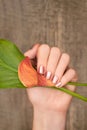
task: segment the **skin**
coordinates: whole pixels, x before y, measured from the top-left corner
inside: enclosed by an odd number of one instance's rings
[[[33,106],[34,113],[33,120],[33,130],[65,130],[66,117],[68,108],[69,108],[72,98],[73,97],[63,92],[49,88],[39,87],[34,87],[36,88],[31,88],[27,89],[28,96]],[[35,60],[34,64],[37,64],[37,71],[40,72],[40,66],[43,66],[44,68],[43,75],[46,76],[48,71],[51,72],[50,80],[54,80],[53,79],[55,75],[59,78],[58,79],[55,84],[55,85],[59,83],[61,80],[61,87],[64,86],[72,91],[76,90],[75,89],[75,86],[70,86],[72,85],[66,86],[66,84],[70,81],[77,81],[77,75],[75,70],[69,67],[70,60],[70,56],[66,53],[62,53],[59,48],[55,47],[51,47],[46,44],[35,44],[32,48],[25,53],[25,56],[29,56],[31,60],[32,59],[35,59],[36,56],[37,62]]]

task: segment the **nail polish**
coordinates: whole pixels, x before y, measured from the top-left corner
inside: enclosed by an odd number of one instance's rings
[[[62,83],[60,82],[55,85],[57,88],[61,88],[62,87]]]
[[[39,69],[39,73],[42,74],[44,74],[44,67],[41,65]]]
[[[51,72],[49,70],[46,75],[46,78],[49,79],[50,79],[51,75]]]
[[[56,81],[57,83],[58,77],[55,75],[52,81],[55,85]]]

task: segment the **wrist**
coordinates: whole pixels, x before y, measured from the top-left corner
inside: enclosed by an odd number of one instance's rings
[[[33,120],[34,118],[33,123],[33,130],[55,130],[53,129],[58,130],[65,130],[66,115],[66,112],[61,112],[49,110],[46,110],[42,108],[36,107],[34,107],[34,116]]]

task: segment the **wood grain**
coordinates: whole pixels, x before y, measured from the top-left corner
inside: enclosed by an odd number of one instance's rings
[[[24,52],[28,49],[35,43],[43,43],[48,44],[51,46],[55,46],[60,47],[61,51],[69,53],[71,57],[71,66],[75,67],[78,73],[79,77],[79,81],[87,82],[87,61],[86,63],[87,57],[87,0],[33,0],[0,0],[0,38],[8,39],[16,43],[19,48]],[[29,101],[27,97],[26,91],[21,89],[9,89],[7,90],[0,90],[0,130],[31,130],[32,128],[32,117],[33,113],[32,109],[32,105]],[[87,103],[81,101],[74,98],[71,104],[71,106],[68,113],[66,126],[66,130],[87,130]],[[82,88],[78,87],[77,92],[83,95],[87,96],[87,88],[85,87]]]

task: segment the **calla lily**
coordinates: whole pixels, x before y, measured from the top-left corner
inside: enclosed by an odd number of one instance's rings
[[[51,81],[46,79],[43,75],[39,74],[33,67],[29,58],[30,57],[25,57],[19,65],[18,68],[18,75],[20,80],[23,84],[25,87],[40,86],[54,86],[54,85]]]

